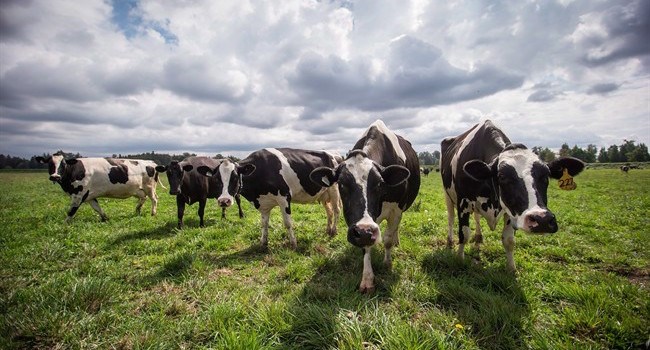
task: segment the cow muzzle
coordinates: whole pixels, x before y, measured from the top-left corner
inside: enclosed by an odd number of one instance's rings
[[[61,177],[60,175],[51,175],[49,178],[49,180],[56,183],[60,181]]]
[[[225,208],[230,207],[233,203],[232,199],[227,197],[221,197],[217,200],[220,207]]]
[[[348,241],[353,245],[361,248],[374,245],[379,235],[379,227],[376,225],[354,225],[348,228]]]
[[[177,195],[181,193],[180,189],[170,188],[169,194],[172,195]]]
[[[545,210],[547,211],[537,212],[531,213],[526,215],[524,221],[524,230],[528,232],[535,233],[554,233],[558,231],[558,227],[555,215],[551,211]]]

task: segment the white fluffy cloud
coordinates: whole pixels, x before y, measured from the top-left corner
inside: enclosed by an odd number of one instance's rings
[[[27,157],[60,149],[90,155],[110,155],[114,153],[169,152],[225,153],[240,156],[269,145],[347,151],[370,123],[379,117],[413,143],[417,151],[435,151],[443,137],[458,134],[480,120],[490,118],[507,132],[512,140],[534,146],[559,147],[562,143],[607,145],[629,139],[650,144],[649,76],[650,70],[650,5],[647,1],[514,1],[494,2],[418,0],[404,1],[381,0],[337,1],[290,0],[281,2],[192,0],[180,3],[145,0],[103,0],[77,2],[17,1],[0,2],[0,152]]]

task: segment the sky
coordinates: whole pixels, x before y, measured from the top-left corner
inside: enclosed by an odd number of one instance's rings
[[[557,149],[564,143],[581,146],[622,144],[624,139],[650,144],[650,1],[560,0],[552,1],[398,0],[286,0],[278,1],[216,0],[85,0],[81,1],[1,0],[0,5],[0,153],[26,157],[63,150],[91,157],[148,152],[234,155],[241,158],[265,146],[348,151],[372,122],[381,118],[389,128],[410,141],[417,152],[439,150],[442,138],[458,135],[482,120],[490,119],[515,142]]]

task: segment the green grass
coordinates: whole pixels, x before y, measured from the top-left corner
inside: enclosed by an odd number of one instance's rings
[[[213,200],[206,211],[207,228],[199,229],[196,204],[186,209],[186,230],[176,231],[175,200],[159,187],[159,216],[134,216],[135,200],[99,200],[111,220],[102,224],[90,206],[82,206],[71,225],[63,223],[70,200],[41,173],[0,173],[0,344],[5,348],[97,348],[137,349],[188,348],[243,349],[496,349],[519,348],[546,349],[643,349],[650,336],[650,255],[648,245],[650,226],[650,170],[635,170],[626,175],[617,170],[587,170],[576,179],[578,190],[570,192],[560,191],[554,182],[549,190],[550,208],[557,214],[561,231],[551,236],[533,236],[518,232],[515,256],[519,271],[517,275],[507,274],[499,230],[492,232],[484,225],[485,241],[479,264],[471,262],[477,253],[470,251],[465,262],[446,250],[446,215],[439,173],[423,177],[422,189],[413,209],[404,215],[401,228],[401,245],[395,249],[392,271],[382,266],[383,248],[378,245],[372,255],[377,291],[370,296],[357,293],[362,268],[361,253],[346,242],[344,222],[339,225],[340,234],[332,240],[325,236],[325,213],[320,205],[293,206],[298,251],[290,251],[278,210],[273,211],[268,252],[259,249],[259,216],[249,203],[244,203],[246,218],[240,221],[233,209],[223,221]]]

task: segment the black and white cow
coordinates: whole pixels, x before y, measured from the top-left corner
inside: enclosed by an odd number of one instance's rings
[[[134,196],[139,198],[135,211],[140,214],[141,208],[148,196],[152,204],[151,215],[156,215],[157,203],[156,186],[158,182],[158,174],[155,169],[156,164],[152,161],[144,160],[105,158],[76,158],[66,159],[62,153],[57,153],[47,158],[39,157],[34,158],[41,163],[47,163],[49,168],[49,179],[55,183],[58,183],[71,198],[71,205],[66,219],[66,223],[72,219],[81,204],[88,202],[91,206],[101,217],[102,221],[109,219],[99,205],[97,198],[103,197],[112,198],[126,198]]]
[[[222,208],[222,218],[225,218],[225,208],[233,203],[226,205],[221,201],[222,194],[227,190],[218,179],[208,178],[198,173],[197,168],[202,167],[216,168],[220,166],[225,167],[232,164],[229,160],[219,160],[206,157],[198,156],[196,157],[188,157],[179,162],[174,160],[167,166],[162,165],[155,168],[159,172],[166,172],[170,186],[169,193],[176,196],[178,222],[177,227],[182,230],[184,224],[183,221],[185,205],[191,205],[197,202],[199,203],[198,213],[200,221],[199,226],[204,228],[204,215],[206,203],[209,198],[216,198]],[[240,205],[240,198],[236,187],[234,197],[239,208],[239,218],[243,217],[243,213]]]
[[[348,229],[348,241],[364,251],[364,267],[359,292],[370,292],[374,291],[374,274],[371,263],[370,250],[379,237],[380,233],[379,225],[383,220],[387,220],[387,227],[382,236],[385,249],[384,263],[388,266],[392,266],[391,249],[399,243],[398,229],[403,212],[409,208],[417,196],[420,185],[419,160],[416,153],[408,141],[389,130],[380,119],[373,123],[356,143],[343,162],[336,167],[324,167],[314,170],[310,176],[313,181],[323,186],[330,186],[337,183],[343,203],[343,210]]]
[[[513,255],[515,242],[514,234],[517,229],[532,233],[555,233],[558,229],[555,216],[547,207],[547,189],[550,178],[560,179],[565,168],[572,177],[578,174],[584,169],[584,163],[577,159],[568,157],[555,160],[547,164],[541,161],[538,156],[521,144],[512,143],[506,135],[490,121],[485,120],[459,136],[444,139],[441,144],[441,173],[446,196],[448,219],[448,234],[447,245],[451,250],[453,242],[454,209],[457,210],[459,225],[459,242],[458,255],[464,258],[464,246],[469,240],[471,233],[469,223],[472,212],[476,222],[476,233],[473,240],[478,250],[483,240],[479,223],[481,216],[485,218],[491,230],[495,229],[499,217],[504,214],[504,226],[502,236],[502,242],[507,256],[507,268],[512,271],[516,270]]]
[[[266,148],[254,152],[236,164],[231,163],[226,167],[199,167],[197,171],[222,183],[229,183],[227,194],[224,190],[219,201],[227,206],[231,204],[238,182],[241,195],[251,202],[261,214],[261,247],[268,247],[268,229],[270,213],[274,207],[279,206],[282,212],[284,224],[288,232],[290,243],[293,249],[297,248],[291,216],[291,203],[313,203],[319,200],[326,209],[328,221],[327,226],[327,232],[331,237],[336,234],[340,209],[339,204],[340,200],[337,189],[320,186],[310,181],[309,176],[312,170],[324,166],[336,166],[340,157],[329,152],[284,148]]]

